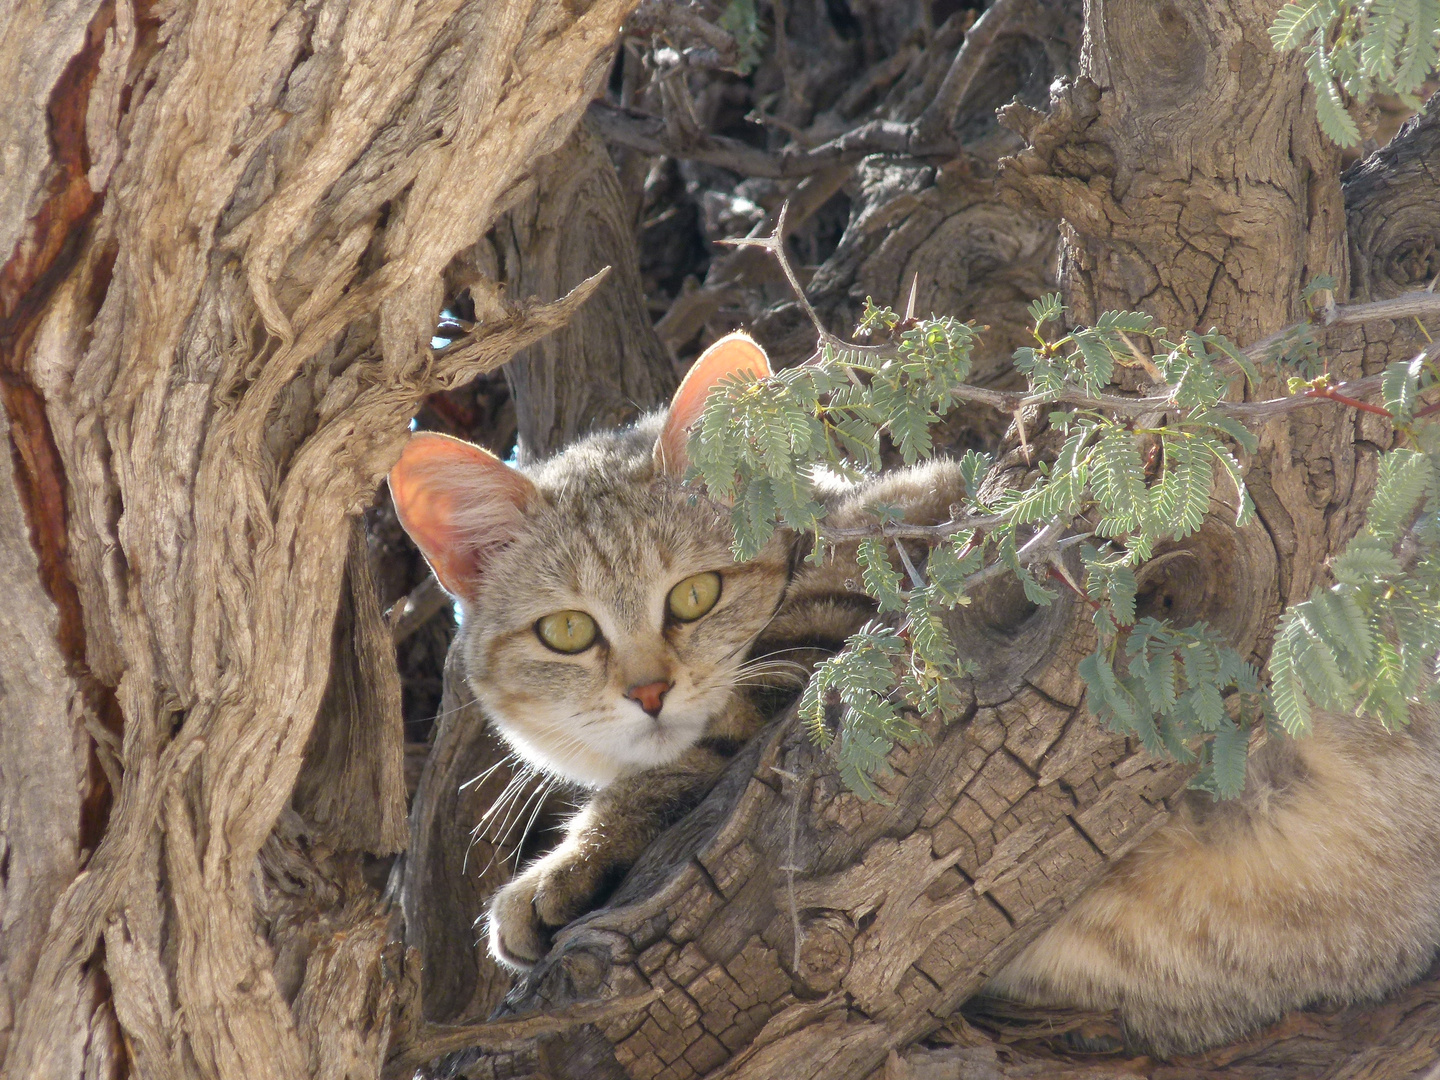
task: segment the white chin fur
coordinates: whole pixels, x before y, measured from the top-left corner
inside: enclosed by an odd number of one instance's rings
[[[540,765],[549,772],[592,788],[603,787],[629,771],[663,766],[674,761],[700,739],[708,723],[709,713],[692,705],[682,710],[667,704],[658,718],[652,718],[628,701],[621,706],[621,715],[610,715],[600,722],[594,717],[581,733],[573,720],[568,725],[529,715],[525,724],[517,724],[497,711],[491,711],[501,735],[523,758]]]

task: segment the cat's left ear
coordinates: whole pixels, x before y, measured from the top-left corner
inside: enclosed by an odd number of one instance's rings
[[[524,527],[524,510],[536,493],[532,481],[482,448],[442,434],[425,432],[413,435],[389,475],[389,485],[400,522],[423,553],[441,584],[451,594],[471,600],[492,556],[516,538]]]
[[[761,379],[771,374],[768,358],[760,345],[743,332],[735,332],[716,341],[693,364],[674,395],[667,419],[654,451],[657,468],[662,472],[679,476],[689,467],[687,449],[689,430],[702,414],[710,390],[726,377],[744,372]]]

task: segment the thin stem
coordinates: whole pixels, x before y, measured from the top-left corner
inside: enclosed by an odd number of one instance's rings
[[[889,539],[907,538],[914,539],[941,539],[964,531],[995,528],[1007,520],[1003,515],[987,514],[957,516],[935,526],[892,522],[877,527],[867,526],[835,527],[821,526],[820,531],[823,538],[831,542],[880,536]]]
[[[914,588],[924,588],[927,583],[922,572],[916,566],[903,544],[897,541],[894,545],[905,568]]]

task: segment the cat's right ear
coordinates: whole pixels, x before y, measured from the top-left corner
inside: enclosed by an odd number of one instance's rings
[[[724,378],[741,373],[763,378],[771,374],[767,356],[762,347],[745,333],[735,332],[720,339],[703,352],[691,367],[674,395],[665,424],[654,451],[656,465],[659,471],[675,475],[682,475],[689,466],[687,448],[690,428],[702,415],[709,391]]]
[[[524,508],[536,491],[529,479],[480,447],[437,433],[418,433],[412,436],[389,475],[389,485],[401,524],[422,551],[443,587],[452,594],[470,600],[490,557],[514,539],[523,526]]]

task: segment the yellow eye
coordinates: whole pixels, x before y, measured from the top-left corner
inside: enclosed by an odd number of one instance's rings
[[[721,591],[721,576],[714,572],[704,572],[683,580],[672,589],[668,598],[668,607],[671,614],[681,621],[687,622],[696,620],[709,612],[717,602]]]
[[[592,617],[582,611],[566,610],[547,615],[538,620],[535,626],[537,635],[545,645],[561,653],[572,654],[582,652],[593,644],[597,635],[597,627]]]

